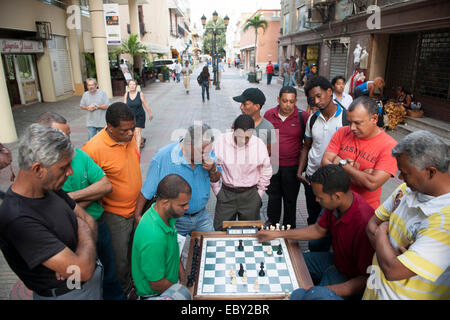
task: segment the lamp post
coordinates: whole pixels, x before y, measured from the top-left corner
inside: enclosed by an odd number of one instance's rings
[[[210,33],[213,35],[212,47],[213,69],[214,75],[214,79],[213,83],[215,84],[215,89],[220,91],[220,85],[218,65],[218,58],[216,42],[216,36],[221,34],[226,31],[229,23],[229,17],[226,15],[223,20],[224,20],[225,27],[218,26],[216,25],[218,18],[218,14],[215,10],[212,15],[213,23],[212,27],[206,27],[206,21],[207,19],[204,14],[201,18],[202,25],[205,30],[205,34]]]

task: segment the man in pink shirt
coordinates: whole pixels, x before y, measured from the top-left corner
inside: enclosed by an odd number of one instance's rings
[[[235,119],[233,126],[233,131],[222,134],[214,143],[213,150],[217,158],[217,164],[221,166],[222,170],[221,179],[217,182],[210,184],[217,198],[214,220],[214,228],[218,231],[222,230],[222,225],[223,221],[235,221],[237,216],[239,220],[258,220],[262,201],[262,197],[269,184],[272,173],[272,168],[266,146],[260,138],[252,135],[255,127],[254,121],[250,115],[242,114]]]

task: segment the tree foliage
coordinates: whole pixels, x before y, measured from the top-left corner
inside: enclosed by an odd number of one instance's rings
[[[226,26],[222,18],[218,17],[216,24],[216,47],[218,55],[224,55],[225,51],[226,41]],[[214,28],[214,22],[211,18],[207,23],[205,27],[205,31],[203,39],[203,50],[205,54],[213,55],[213,40],[214,36],[212,31]]]
[[[251,28],[254,29],[255,33],[255,55],[254,64],[253,66],[256,70],[256,60],[257,54],[256,56],[257,44],[258,30],[259,28],[263,29],[263,33],[266,33],[265,32],[268,27],[268,23],[265,19],[261,18],[261,14],[257,14],[252,18],[247,20],[243,30],[245,32]]]

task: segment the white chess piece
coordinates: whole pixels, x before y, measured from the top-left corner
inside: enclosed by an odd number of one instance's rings
[[[291,229],[291,225],[289,224],[287,224],[287,230],[290,230]]]
[[[280,224],[278,223],[276,223],[276,230],[279,231],[280,229]]]
[[[231,280],[231,284],[234,285],[238,284],[237,283],[236,277],[234,275]]]
[[[259,285],[258,280],[255,280],[254,286],[254,290],[257,291],[259,291]]]
[[[232,265],[230,268],[229,274],[231,277],[235,276],[235,273]]]
[[[247,283],[247,273],[245,272],[244,271],[242,281],[243,283]]]
[[[271,231],[274,231],[275,230],[275,226],[271,225],[270,228]]]
[[[270,246],[267,251],[268,256],[269,255],[272,255],[272,247]]]
[[[284,231],[285,230],[285,226],[283,224],[281,230]]]

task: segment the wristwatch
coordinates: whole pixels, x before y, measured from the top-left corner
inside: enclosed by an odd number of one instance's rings
[[[340,160],[339,162],[339,166],[341,166],[342,167],[348,163],[347,160]]]

